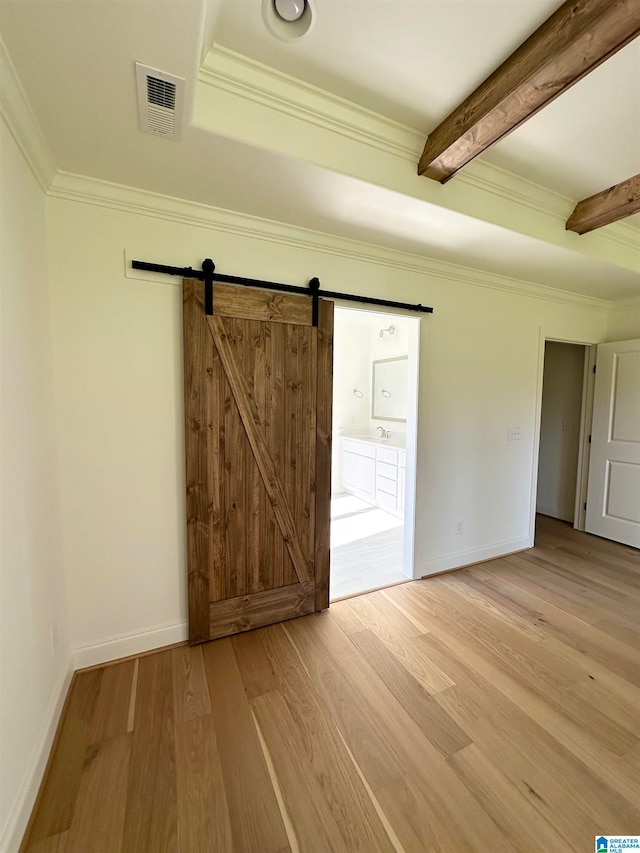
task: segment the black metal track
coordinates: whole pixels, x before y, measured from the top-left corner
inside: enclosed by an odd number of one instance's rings
[[[419,304],[412,304],[403,302],[319,289],[319,280],[315,278],[310,279],[308,287],[297,286],[262,280],[216,273],[214,262],[207,258],[203,263],[203,270],[199,271],[189,267],[177,267],[134,260],[131,262],[132,268],[142,270],[201,280],[205,281],[206,288],[205,301],[208,314],[212,313],[212,302],[207,298],[209,289],[214,281],[304,295],[314,298],[314,316],[317,316],[317,298],[337,299],[398,309],[421,313],[433,313],[433,308]]]

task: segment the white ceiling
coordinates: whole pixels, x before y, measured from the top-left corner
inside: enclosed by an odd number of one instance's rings
[[[262,24],[259,0],[222,0],[215,37],[216,42],[250,56],[266,64],[424,132],[425,137],[560,5],[559,0],[328,0],[318,0],[317,26],[307,37],[292,45],[273,38]],[[490,162],[579,200],[640,172],[640,39],[626,47],[485,155]]]
[[[305,39],[293,44],[276,41],[264,28],[257,0],[0,0],[0,32],[59,169],[389,246],[590,295],[616,299],[640,293],[639,277],[633,272],[403,195],[308,163],[187,126],[179,143],[155,138],[138,131],[134,65],[135,60],[185,78],[189,102],[193,99],[199,63],[211,40],[286,73],[427,133],[558,5],[555,0],[317,0],[317,26]],[[486,160],[577,200],[640,172],[640,40],[631,44],[485,155]]]

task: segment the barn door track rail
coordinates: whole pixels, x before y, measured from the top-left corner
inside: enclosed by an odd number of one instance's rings
[[[311,278],[306,287],[285,284],[269,281],[216,273],[213,259],[204,259],[201,272],[190,267],[178,267],[133,260],[130,265],[135,269],[201,280],[205,283],[205,313],[213,316],[213,285],[215,281],[251,287],[304,295],[311,297],[313,301],[312,315],[313,325],[317,327],[318,311],[319,298],[337,299],[398,309],[421,313],[433,313],[433,308],[419,304],[413,304],[397,301],[324,290],[320,290],[320,282],[317,277]]]

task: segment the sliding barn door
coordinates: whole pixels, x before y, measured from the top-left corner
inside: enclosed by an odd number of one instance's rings
[[[183,286],[189,630],[192,644],[303,615],[328,607],[331,435],[333,303],[320,300],[318,326],[312,326],[312,301],[308,297],[222,284],[214,284],[214,315],[205,316],[203,282],[185,279]]]

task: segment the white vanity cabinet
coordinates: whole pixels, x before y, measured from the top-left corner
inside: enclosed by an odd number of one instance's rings
[[[353,438],[342,438],[342,485],[345,490],[395,514],[402,515],[404,511],[404,490],[406,461],[406,454],[404,449],[394,447],[378,442]]]

